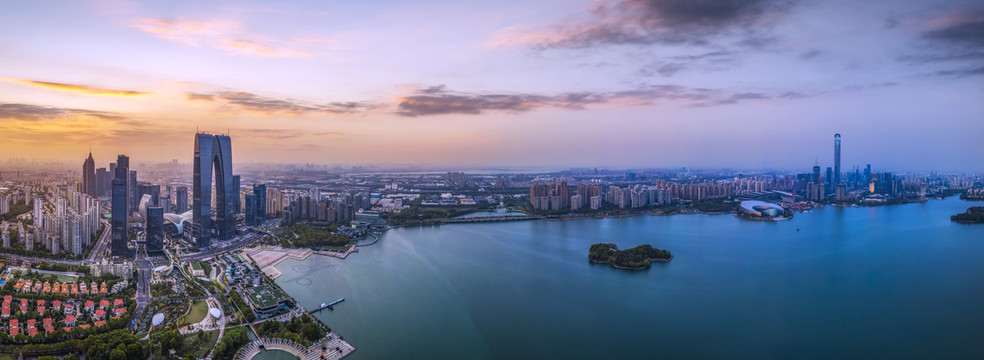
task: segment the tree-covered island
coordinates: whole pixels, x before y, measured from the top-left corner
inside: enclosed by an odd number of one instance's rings
[[[978,207],[970,207],[966,212],[954,215],[951,216],[951,221],[960,223],[971,224],[984,224],[984,207]]]
[[[615,244],[609,243],[596,243],[589,248],[589,261],[597,263],[607,263],[617,268],[628,269],[648,269],[653,261],[667,262],[673,258],[669,251],[659,249],[647,244],[640,245],[627,250],[619,250]]]

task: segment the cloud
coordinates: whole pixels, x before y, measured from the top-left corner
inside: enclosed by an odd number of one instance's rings
[[[247,92],[235,91],[224,91],[215,93],[186,93],[186,99],[194,101],[211,101],[230,105],[240,109],[271,115],[302,115],[312,113],[349,114],[360,112],[375,108],[372,104],[361,102],[342,102],[314,103],[291,99],[280,99],[261,96]]]
[[[310,56],[314,50],[327,48],[324,43],[333,42],[329,39],[315,38],[295,38],[279,40],[245,31],[240,23],[227,20],[198,20],[179,18],[172,20],[153,18],[139,18],[131,26],[160,38],[196,47],[208,47],[238,54],[255,55],[277,57],[303,57]]]
[[[707,106],[733,104],[747,100],[757,100],[804,97],[807,95],[790,96],[791,93],[775,94],[742,92],[734,93],[722,90],[688,87],[677,85],[652,85],[638,89],[613,92],[572,92],[553,95],[492,93],[468,93],[447,91],[444,86],[421,88],[430,92],[412,91],[410,95],[398,99],[397,114],[408,117],[453,114],[464,114],[473,115],[491,112],[520,113],[543,108],[559,108],[577,110],[585,109],[588,105],[637,106],[651,105],[661,101],[672,101],[694,106]],[[429,89],[441,89],[436,92]]]
[[[979,75],[984,74],[984,44],[984,9],[964,9],[953,11],[938,17],[930,19],[923,24],[925,29],[920,36],[927,45],[927,52],[922,54],[901,56],[896,60],[918,65],[925,64],[940,64],[951,68],[933,71],[932,75],[960,77]],[[957,64],[958,68],[952,68],[952,64]]]
[[[126,97],[153,94],[149,92],[109,89],[93,87],[82,85],[61,83],[49,82],[21,79],[12,79],[8,81],[22,84],[54,90],[79,93],[88,95],[117,96]]]
[[[491,43],[502,45],[522,44],[542,48],[584,48],[597,46],[627,44],[631,45],[674,44],[707,45],[715,38],[736,35],[742,37],[741,43],[747,46],[759,47],[774,41],[773,37],[763,35],[763,31],[774,25],[776,17],[792,7],[793,0],[604,0],[594,3],[587,20],[574,21],[569,25],[558,26],[547,30],[535,30],[523,25],[512,26],[495,34]]]
[[[43,106],[29,104],[9,103],[0,103],[0,119],[26,121],[37,122],[35,121],[55,120],[76,117],[83,117],[110,120],[121,120],[126,119],[125,115],[118,113],[80,109]]]

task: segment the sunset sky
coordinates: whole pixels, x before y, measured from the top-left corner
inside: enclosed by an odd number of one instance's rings
[[[842,133],[845,168],[871,163],[876,169],[901,171],[930,169],[980,171],[984,164],[984,6],[980,1],[739,1],[637,0],[559,1],[186,1],[129,2],[122,1],[23,1],[6,3],[0,15],[0,162],[13,157],[81,162],[90,146],[101,167],[123,152],[139,162],[191,159],[194,129],[231,134],[236,162],[422,164],[442,166],[551,166],[801,168],[831,166],[833,133]]]

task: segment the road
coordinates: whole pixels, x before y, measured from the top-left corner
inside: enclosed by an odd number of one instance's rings
[[[259,239],[258,234],[249,234],[240,239],[208,249],[206,251],[190,254],[180,256],[180,261],[185,262],[195,260],[199,260],[212,257],[230,251],[243,248],[255,241]]]
[[[109,221],[105,220],[102,220],[102,224],[104,225],[104,230],[87,258],[87,262],[91,264],[100,261],[105,257],[107,252],[109,248],[106,246],[110,237],[111,230]]]
[[[127,328],[132,331],[136,325],[136,321],[140,320],[147,305],[152,299],[150,288],[153,265],[151,261],[147,258],[144,247],[138,247],[136,253],[134,264],[138,273],[136,299],[137,305],[132,318],[133,319]]]

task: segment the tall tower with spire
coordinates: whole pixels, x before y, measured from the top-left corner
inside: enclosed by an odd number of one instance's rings
[[[83,163],[82,174],[82,186],[81,188],[82,192],[93,197],[98,197],[97,188],[97,184],[94,160],[90,150],[88,157]]]
[[[834,185],[841,184],[841,135],[837,132],[834,137]]]

